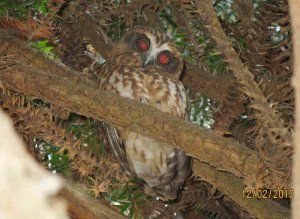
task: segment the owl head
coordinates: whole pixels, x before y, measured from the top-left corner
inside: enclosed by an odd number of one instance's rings
[[[161,32],[150,29],[140,27],[129,31],[131,32],[126,33],[114,49],[111,54],[113,59],[109,60],[115,64],[121,65],[132,66],[145,69],[154,68],[158,72],[167,74],[176,78],[179,78],[183,70],[184,62],[180,52],[178,50],[175,45],[171,42],[169,38]]]

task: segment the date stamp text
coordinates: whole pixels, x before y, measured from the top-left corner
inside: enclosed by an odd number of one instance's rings
[[[294,190],[292,189],[243,189],[243,198],[246,199],[255,199],[253,198],[262,199],[286,199],[284,198],[292,199],[294,196]]]

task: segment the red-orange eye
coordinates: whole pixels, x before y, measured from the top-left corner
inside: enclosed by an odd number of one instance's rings
[[[142,51],[147,51],[149,48],[149,41],[145,39],[140,39],[137,43],[137,48]]]
[[[170,58],[169,54],[163,53],[161,53],[158,58],[159,62],[163,65],[165,65],[169,64],[170,60]]]

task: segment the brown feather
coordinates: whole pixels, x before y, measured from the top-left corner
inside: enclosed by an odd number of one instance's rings
[[[185,90],[179,79],[181,73],[183,68],[183,60],[179,52],[164,34],[153,30],[143,29],[135,29],[125,35],[112,51],[106,66],[100,74],[99,81],[100,88],[106,90],[114,92],[121,96],[133,99],[145,104],[153,106],[162,111],[187,119],[189,119],[189,100]],[[191,159],[181,151],[173,148],[166,144],[162,144],[154,139],[126,130],[117,130],[103,122],[104,129],[113,150],[122,167],[140,180],[144,186],[146,193],[159,197],[163,200],[167,200],[176,199],[178,191],[191,171]],[[166,66],[159,63],[157,59],[158,55],[167,50],[171,61]],[[150,43],[147,51],[139,51],[136,47],[136,43],[141,37]],[[142,67],[146,60],[151,60],[149,66]]]

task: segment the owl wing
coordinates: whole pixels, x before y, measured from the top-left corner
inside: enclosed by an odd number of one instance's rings
[[[113,152],[117,159],[122,169],[128,173],[126,174],[132,175],[130,171],[128,162],[126,156],[126,154],[123,142],[120,138],[117,130],[113,127],[104,121],[100,121],[99,124],[100,129],[101,127],[102,132],[104,135],[105,139],[109,144],[113,150]]]
[[[161,182],[157,185],[151,188],[150,190],[155,191],[155,195],[160,194],[160,198],[163,200],[172,200],[177,197],[177,192],[182,186],[185,181],[186,178],[190,175],[191,171],[191,158],[187,156],[183,153],[183,151],[176,149],[174,149],[174,151],[173,156],[169,156],[169,157],[166,162],[167,162],[167,170],[165,174],[161,175],[158,180]],[[144,186],[147,187],[147,185]]]

